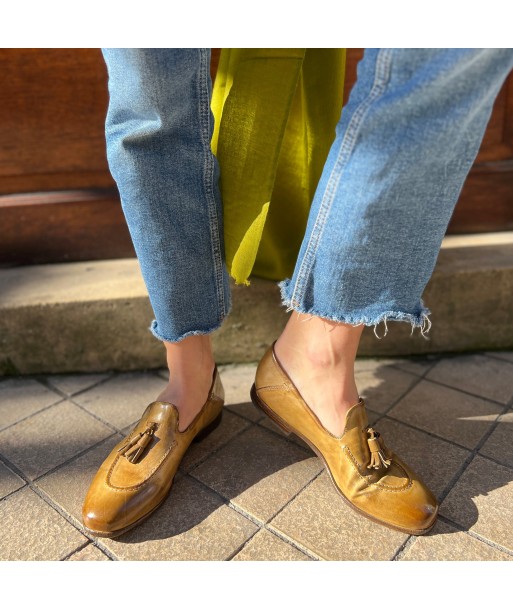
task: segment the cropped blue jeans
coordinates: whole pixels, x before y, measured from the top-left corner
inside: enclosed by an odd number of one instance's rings
[[[358,66],[357,80],[344,110],[311,207],[307,227],[292,277],[280,282],[282,301],[288,309],[354,325],[374,326],[386,320],[405,321],[425,333],[431,324],[421,295],[433,271],[442,240],[465,179],[476,156],[497,95],[513,64],[513,49],[367,49]],[[210,49],[102,49],[108,70],[110,99],[106,122],[107,155],[110,169],[119,189],[121,200],[155,316],[150,329],[158,339],[176,343],[189,335],[210,333],[220,326],[231,308],[230,283],[224,259],[222,204],[219,189],[219,167],[209,145],[214,123],[211,111]]]

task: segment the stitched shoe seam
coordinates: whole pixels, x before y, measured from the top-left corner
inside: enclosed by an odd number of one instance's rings
[[[110,481],[113,470],[119,459],[123,458],[123,455],[118,455],[109,469],[105,482],[107,487],[118,492],[123,491],[137,490],[146,485],[159,470],[162,466],[167,458],[173,450],[177,445],[176,439],[168,449],[160,461],[151,472],[148,477],[144,479],[144,481],[136,485],[123,487],[118,486],[114,486]]]
[[[105,478],[104,485],[117,492],[137,490],[143,487],[155,476],[178,443],[175,439],[151,472],[142,482],[136,485],[122,487],[113,485],[110,481],[115,467],[122,455],[117,455],[109,469]],[[192,437],[184,452],[186,452],[193,440],[195,436],[199,434],[210,422],[204,424]],[[137,427],[142,419],[141,419],[133,430],[125,439],[125,441],[133,436]],[[201,409],[205,409],[210,400],[209,399]],[[177,468],[173,477],[178,469],[179,462]],[[215,416],[211,419],[214,420]]]
[[[358,475],[365,483],[369,487],[376,487],[383,490],[387,492],[401,492],[405,491],[413,485],[413,481],[408,477],[408,484],[399,488],[387,486],[388,485],[377,483],[369,483],[365,477],[361,473],[359,469],[358,463],[356,459],[348,446],[343,446],[342,449],[347,455],[350,459],[352,465]],[[399,467],[407,476],[407,472],[398,463],[394,461],[397,467]]]
[[[293,388],[291,384],[289,383],[282,383],[284,384],[277,385],[273,385],[261,386],[257,388],[257,391],[266,390],[272,391],[279,390],[289,391]]]

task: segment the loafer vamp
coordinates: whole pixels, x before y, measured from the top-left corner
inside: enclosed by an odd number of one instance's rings
[[[159,477],[159,470],[164,469],[163,474],[167,477],[174,474],[173,468],[178,466],[182,455],[176,454],[177,459],[168,459],[175,450],[178,444],[177,437],[177,428],[178,414],[174,405],[161,402],[154,402],[149,406],[141,419],[134,429],[123,441],[118,444],[112,452],[113,458],[106,475],[106,485],[114,489],[136,490],[153,478]],[[123,452],[123,448],[152,426],[156,426],[149,442],[137,460],[133,463]]]

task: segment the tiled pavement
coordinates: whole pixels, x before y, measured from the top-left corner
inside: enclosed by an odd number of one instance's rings
[[[378,360],[362,359],[357,362],[358,387],[367,401],[371,423],[376,424],[388,443],[420,473],[442,501],[439,522],[429,535],[417,538],[387,529],[357,515],[339,499],[319,461],[301,441],[286,436],[248,402],[255,365],[222,366],[220,370],[228,398],[222,425],[202,443],[193,446],[185,457],[169,498],[145,524],[114,540],[92,538],[81,528],[80,509],[87,487],[99,464],[164,385],[164,371],[86,375],[69,375],[0,380],[0,558],[4,560],[401,560],[513,560],[513,353],[498,352],[453,356]]]

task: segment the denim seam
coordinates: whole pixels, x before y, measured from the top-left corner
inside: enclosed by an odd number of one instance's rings
[[[199,100],[200,128],[205,157],[203,177],[203,181],[207,202],[209,223],[217,300],[221,310],[219,317],[220,322],[224,319],[225,313],[224,283],[223,270],[223,260],[220,243],[217,210],[217,205],[213,189],[214,171],[214,164],[210,141],[211,124],[210,101],[208,82],[210,65],[207,59],[208,53],[203,49],[199,49],[200,61]]]
[[[303,297],[307,281],[311,273],[315,257],[337,189],[344,168],[355,145],[358,133],[366,114],[371,106],[382,94],[389,79],[392,54],[392,49],[381,49],[377,56],[374,83],[367,97],[356,109],[345,132],[336,161],[327,184],[311,234],[298,273],[291,299],[291,304],[298,306]]]

